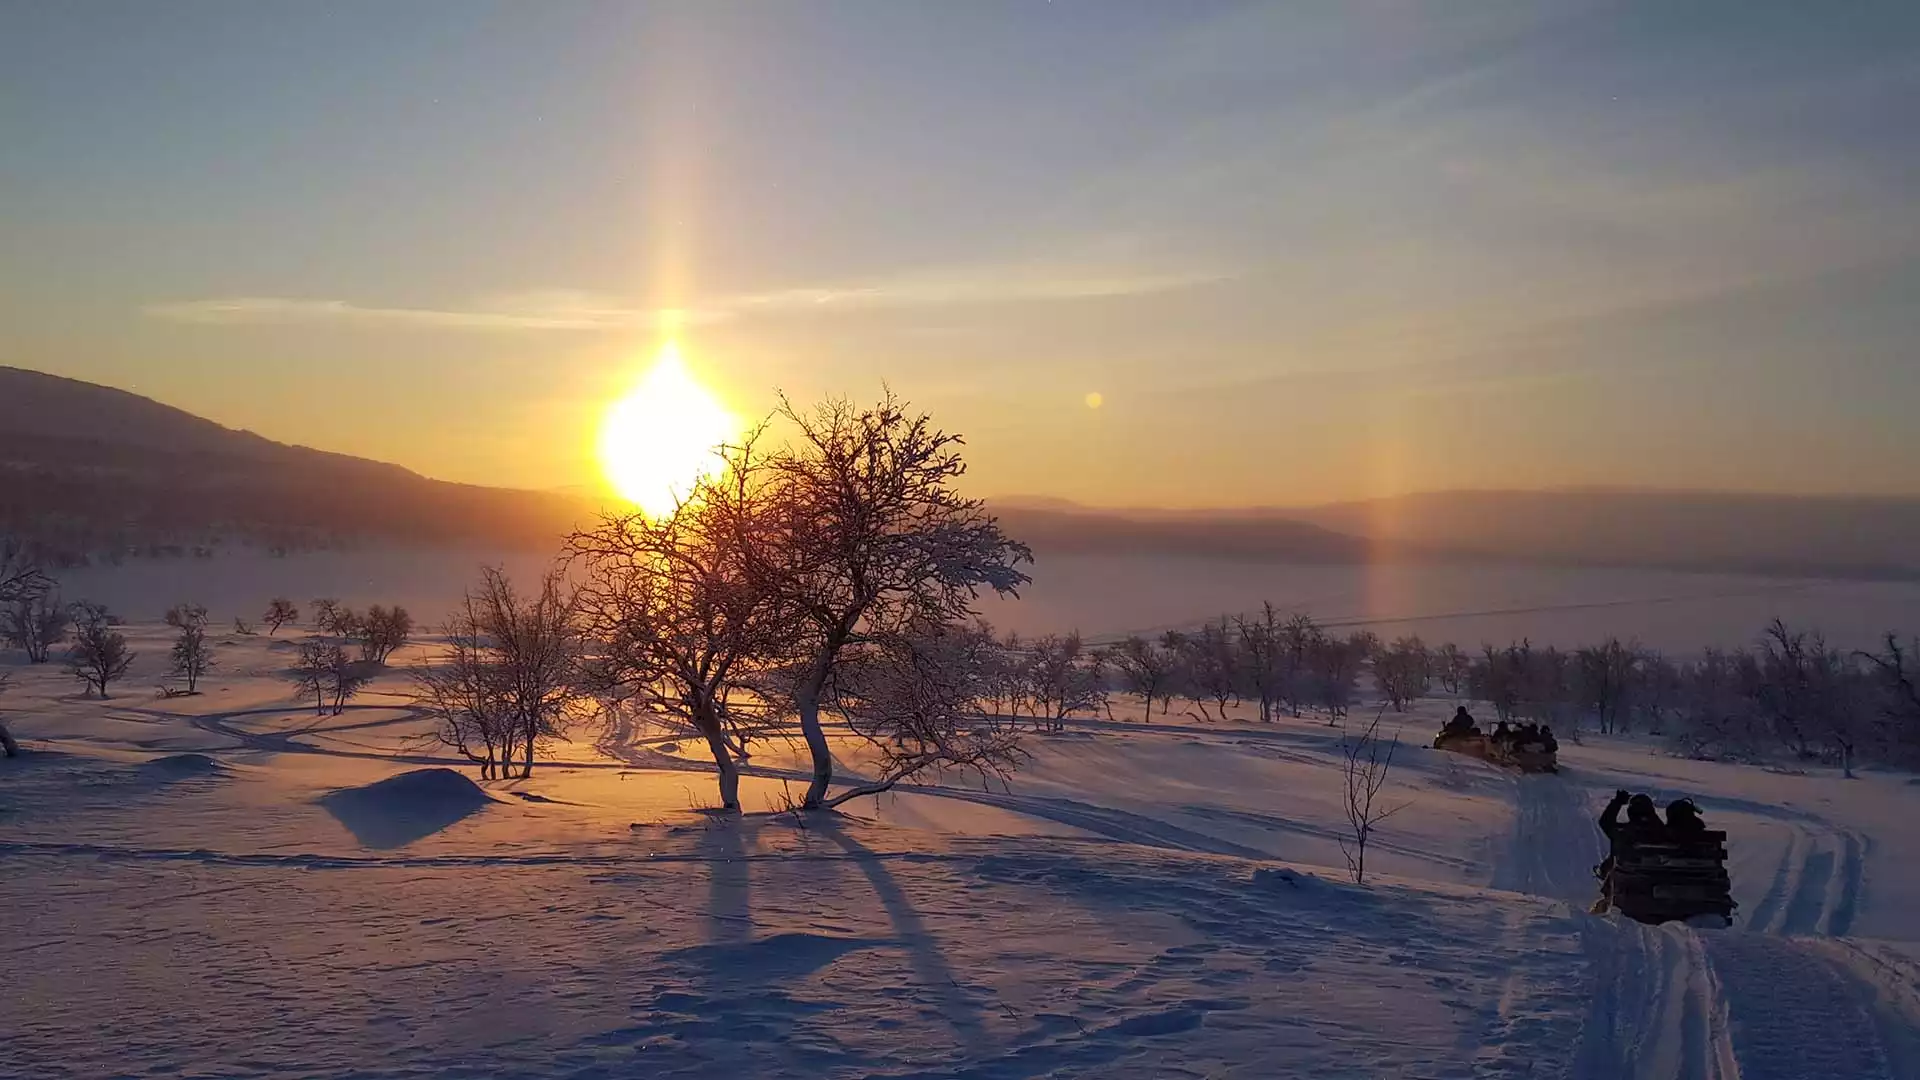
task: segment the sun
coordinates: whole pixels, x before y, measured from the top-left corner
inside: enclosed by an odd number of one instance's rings
[[[700,479],[725,468],[718,448],[739,433],[738,421],[688,372],[675,342],[663,345],[651,368],[633,389],[609,408],[601,426],[599,452],[603,472],[614,490],[649,516],[669,515]]]

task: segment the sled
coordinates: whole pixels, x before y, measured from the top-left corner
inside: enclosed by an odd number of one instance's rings
[[[1526,773],[1557,773],[1557,755],[1538,743],[1532,743],[1521,746],[1497,743],[1485,733],[1451,734],[1443,732],[1435,738],[1433,745],[1435,749],[1463,754]]]
[[[1730,896],[1730,880],[1726,867],[1726,832],[1711,830],[1677,836],[1664,828],[1635,836],[1631,831],[1620,839],[1611,867],[1595,868],[1602,883],[1602,898],[1595,911],[1613,910],[1642,923],[1687,922],[1697,925],[1729,925],[1737,905]]]

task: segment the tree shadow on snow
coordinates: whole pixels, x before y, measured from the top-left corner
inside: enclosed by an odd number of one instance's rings
[[[845,830],[843,820],[826,813],[809,822],[810,827],[846,852],[867,878],[891,920],[899,944],[906,950],[916,980],[938,998],[941,1015],[947,1019],[963,1049],[971,1056],[990,1048],[979,1006],[963,988],[939,948],[938,941],[919,914],[910,898],[888,870],[886,862]]]

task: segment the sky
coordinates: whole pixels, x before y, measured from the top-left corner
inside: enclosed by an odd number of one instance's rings
[[[695,377],[746,418],[776,402],[896,392],[967,438],[971,491],[1130,506],[1283,506],[1423,490],[1595,486],[1920,494],[1920,4],[1220,2],[1143,0],[793,3],[121,2],[0,0],[0,362],[123,387],[268,437],[397,462],[440,479],[540,488],[595,484],[601,417],[671,339]]]

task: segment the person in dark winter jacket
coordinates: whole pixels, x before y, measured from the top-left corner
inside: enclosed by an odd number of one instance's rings
[[[1705,832],[1707,828],[1700,815],[1699,807],[1690,799],[1683,798],[1675,800],[1668,805],[1666,812],[1666,825],[1668,829],[1677,834],[1687,835]]]
[[[1478,734],[1477,722],[1464,706],[1460,706],[1451,720],[1446,723],[1442,730],[1442,736],[1460,736]]]
[[[1619,790],[1603,812],[1599,824],[1603,832],[1616,847],[1622,837],[1634,833],[1650,833],[1664,830],[1665,826],[1652,799],[1644,794],[1630,794],[1624,790]],[[1623,808],[1627,813],[1627,821],[1623,823],[1618,819]]]

